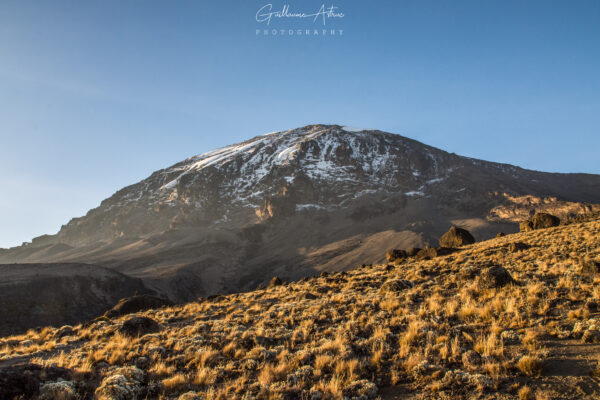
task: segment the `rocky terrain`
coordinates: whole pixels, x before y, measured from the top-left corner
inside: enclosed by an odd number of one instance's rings
[[[184,305],[171,306],[70,326],[30,330],[23,335],[0,338],[0,398],[81,399],[322,399],[597,399],[600,395],[600,307],[600,217],[595,217],[575,223],[508,235],[457,247],[449,254],[422,260],[404,253],[392,263],[359,266],[344,272],[332,273],[288,283],[276,277],[266,289],[201,299]],[[456,229],[442,240],[457,244],[456,238],[469,238]]]
[[[102,267],[141,281],[147,290],[175,302],[190,301],[202,296],[251,290],[267,283],[275,275],[289,281],[317,275],[324,271],[339,272],[358,264],[382,262],[389,248],[406,249],[437,244],[437,240],[452,224],[467,229],[479,240],[494,237],[499,231],[511,233],[519,231],[519,223],[537,211],[547,211],[562,218],[600,211],[600,175],[542,173],[504,164],[492,163],[451,154],[396,134],[334,125],[311,125],[306,127],[262,135],[241,143],[196,156],[154,173],[146,179],[119,191],[82,217],[73,219],[56,234],[41,236],[19,247],[0,250],[0,263],[54,263],[58,272],[62,263],[84,263]],[[100,314],[111,306],[104,302]],[[130,289],[124,296],[131,296],[136,292]]]

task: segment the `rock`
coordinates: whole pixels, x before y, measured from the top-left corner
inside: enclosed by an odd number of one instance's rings
[[[449,231],[444,234],[440,239],[440,246],[452,248],[475,243],[475,239],[467,230],[453,226],[452,226]]]
[[[600,343],[600,332],[594,329],[589,329],[584,332],[584,333],[581,339],[583,343]]]
[[[367,380],[363,380],[355,381],[351,383],[344,388],[342,392],[343,396],[346,396],[352,398],[376,399],[378,394],[378,387],[373,383]]]
[[[305,292],[301,297],[304,299],[308,300],[312,300],[317,299],[317,296],[313,294],[310,292]]]
[[[491,379],[481,374],[471,374],[461,370],[449,370],[445,375],[442,381],[443,386],[447,388],[458,388],[471,387],[475,387],[481,390],[488,390],[493,387],[493,383]]]
[[[72,336],[74,332],[74,331],[73,327],[69,325],[64,325],[66,326],[63,326],[57,330],[56,335],[59,339],[60,338],[67,336]]]
[[[160,326],[157,322],[150,318],[138,316],[134,316],[126,320],[121,327],[118,328],[118,331],[122,334],[128,336],[142,336],[146,334],[156,332],[160,330]]]
[[[431,248],[433,247],[426,247],[425,249],[421,249],[415,256],[415,260],[429,260],[441,256],[447,255],[452,253],[456,251],[456,249],[447,247]]]
[[[592,312],[596,312],[598,309],[598,303],[595,301],[591,299],[588,299],[585,304],[586,309],[587,309]]]
[[[492,266],[486,268],[481,271],[477,279],[478,286],[482,289],[488,289],[499,288],[505,286],[514,282],[514,280],[508,271],[504,267],[500,266]]]
[[[421,250],[416,254],[415,259],[420,260],[427,260],[432,259],[438,256],[438,252],[437,249],[430,247],[425,247],[427,248]]]
[[[514,242],[508,244],[508,248],[509,252],[513,253],[518,251],[522,251],[530,248],[530,246],[522,242]]]
[[[408,256],[407,252],[403,250],[394,249],[386,253],[386,258],[388,262],[402,261],[403,260]]]
[[[428,362],[425,360],[412,367],[410,371],[413,375],[418,376],[430,376],[436,373],[436,372],[443,371],[443,368],[437,365]]]
[[[519,227],[520,232],[528,232],[533,230],[533,224],[531,221],[528,220],[520,222]]]
[[[409,257],[413,257],[417,255],[422,249],[417,247],[414,247],[407,251],[407,256]]]
[[[279,277],[275,276],[270,282],[267,287],[270,288],[272,288],[277,286],[281,286],[283,283],[281,279]]]
[[[517,333],[512,330],[506,330],[502,332],[500,336],[504,343],[511,345],[512,344],[516,344],[520,342],[520,337]]]
[[[174,304],[168,300],[162,299],[154,296],[146,295],[138,295],[121,299],[111,310],[107,311],[104,315],[109,318],[113,318],[119,316],[162,307],[167,306],[171,306]]]
[[[150,361],[147,357],[141,356],[139,357],[137,357],[135,361],[135,366],[141,370],[147,370],[150,365]]]
[[[412,282],[407,280],[401,279],[392,279],[394,280],[389,280],[384,283],[381,287],[379,291],[381,293],[397,293],[402,291],[408,289],[412,288],[414,286]]]
[[[557,217],[547,213],[536,213],[532,219],[533,229],[543,229],[558,226],[560,225],[560,219]]]
[[[114,370],[111,375],[103,379],[100,385],[95,391],[96,399],[99,400],[136,400],[141,391],[141,387],[145,377],[145,373],[136,367],[124,367]]]
[[[505,235],[505,233],[503,232],[499,232],[496,236],[496,238],[504,237]]]
[[[73,400],[78,398],[76,393],[75,388],[74,382],[70,381],[58,381],[56,382],[48,382],[43,384],[40,388],[40,392],[39,399],[42,400]]]
[[[472,350],[469,350],[462,354],[462,361],[464,366],[472,368],[478,366],[482,364],[482,359],[480,355],[476,352]]]
[[[178,400],[204,400],[204,397],[195,392],[191,391],[190,391],[180,395],[177,399]]]
[[[560,225],[560,219],[557,217],[547,213],[536,213],[531,220],[522,221],[520,224],[520,232],[526,232],[539,229],[543,229],[558,226]]]
[[[314,387],[313,386],[310,390],[310,400],[319,400],[323,399],[324,396],[323,393]]]
[[[148,356],[159,357],[163,357],[166,355],[167,351],[164,347],[160,346],[153,345],[148,347],[147,352]]]

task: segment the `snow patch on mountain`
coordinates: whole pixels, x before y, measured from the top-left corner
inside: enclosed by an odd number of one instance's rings
[[[424,152],[422,145],[400,136],[354,127],[331,125],[313,125],[301,128],[265,134],[243,142],[191,157],[173,166],[160,171],[119,196],[118,206],[145,203],[151,210],[163,205],[201,208],[213,204],[217,198],[224,203],[238,204],[244,207],[260,207],[265,199],[277,194],[284,185],[294,186],[297,181],[301,185],[319,188],[316,202],[331,203],[331,199],[340,206],[362,194],[377,192],[379,197],[394,194],[412,196],[424,196],[429,185],[440,182],[447,177],[440,174],[441,153],[427,146]],[[310,208],[301,205],[298,209]]]
[[[347,132],[358,132],[369,131],[372,129],[359,128],[361,127],[343,126],[345,127],[341,128]]]

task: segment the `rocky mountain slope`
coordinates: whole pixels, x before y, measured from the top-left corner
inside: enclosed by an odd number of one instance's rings
[[[453,223],[467,228],[479,239],[491,237],[499,231],[516,232],[518,219],[529,216],[533,211],[548,211],[563,216],[597,210],[600,202],[600,177],[596,175],[544,173],[458,156],[395,134],[331,125],[311,125],[302,128],[272,133],[194,157],[154,173],[147,179],[119,191],[82,217],[73,219],[56,234],[36,238],[28,245],[0,251],[0,263],[38,262],[82,262],[100,265],[143,280],[146,286],[176,301],[193,299],[197,296],[253,289],[276,275],[289,280],[317,274],[323,271],[340,271],[362,263],[379,262],[387,249],[421,246],[433,241]]]
[[[94,318],[106,311],[122,298],[137,292],[141,294],[150,292],[139,279],[130,277],[109,269],[98,266],[82,264],[65,263],[63,264],[22,264],[0,265],[0,312],[1,316],[0,335],[24,331],[28,328],[41,326],[70,324]]]
[[[203,299],[188,304],[147,311],[72,327],[36,329],[22,335],[0,339],[0,398],[95,398],[100,400],[146,398],[189,400],[206,399],[450,399],[597,399],[600,395],[600,335],[598,295],[600,291],[600,219],[596,217],[587,221],[496,238],[462,247],[452,254],[421,262],[412,257],[396,263],[368,266],[289,283],[274,282],[268,289]]]

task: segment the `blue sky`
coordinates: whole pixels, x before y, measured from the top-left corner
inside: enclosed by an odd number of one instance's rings
[[[4,0],[0,3],[0,186],[0,247],[15,245],[44,233],[54,233],[72,217],[81,215],[120,188],[187,157],[263,133],[315,123],[337,123],[396,132],[454,153],[546,171],[600,173],[597,151],[600,146],[600,1],[468,1],[340,0],[323,4],[337,6],[344,17],[327,21],[327,29],[343,29],[342,36],[256,36],[256,11],[270,2],[276,10],[289,3],[291,11],[314,13],[323,1],[295,0],[284,2],[263,0],[197,1],[46,1]],[[314,28],[312,20],[274,19],[271,26],[277,29]]]

